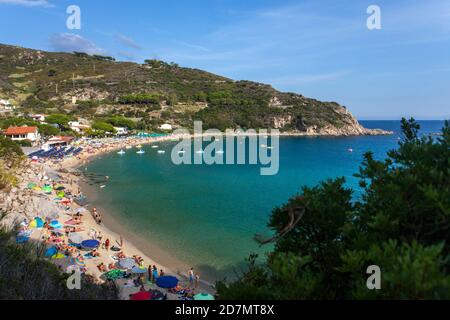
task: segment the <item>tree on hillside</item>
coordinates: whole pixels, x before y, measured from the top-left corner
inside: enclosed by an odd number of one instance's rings
[[[62,114],[51,114],[46,117],[46,122],[50,124],[57,124],[62,127],[65,127],[71,119],[69,116]]]
[[[408,121],[402,119],[403,139],[396,150],[391,150],[384,161],[374,160],[372,153],[366,153],[358,175],[363,192],[361,200],[352,200],[352,190],[345,187],[343,178],[326,181],[313,188],[303,187],[301,195],[291,198],[284,206],[274,209],[268,225],[274,233],[273,241],[276,245],[261,264],[255,255],[250,256],[248,270],[232,283],[219,282],[217,286],[220,297],[224,299],[444,299],[450,298],[450,129],[449,122],[445,123],[441,138],[419,137],[419,125],[412,119]],[[372,265],[380,266],[381,274],[381,290],[368,290],[367,285],[367,268]]]

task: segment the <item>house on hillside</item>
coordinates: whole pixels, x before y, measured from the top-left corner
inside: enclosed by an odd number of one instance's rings
[[[15,110],[15,106],[12,105],[8,100],[0,99],[0,115],[3,116],[10,116],[12,115],[14,110]]]
[[[23,127],[10,127],[2,132],[4,135],[10,138],[14,141],[24,141],[28,140],[33,144],[31,145],[36,145],[40,140],[41,138],[37,127],[21,126]]]
[[[45,123],[45,120],[46,116],[42,114],[33,114],[29,116],[33,119],[33,120],[42,123],[40,124]]]
[[[91,128],[89,127],[91,126],[82,124],[80,122],[76,121],[70,121],[68,124],[70,127],[72,131],[76,132],[81,134],[87,130]]]
[[[15,109],[15,106],[12,105],[9,101],[10,100],[0,99],[0,109],[3,110],[7,111],[11,111]]]

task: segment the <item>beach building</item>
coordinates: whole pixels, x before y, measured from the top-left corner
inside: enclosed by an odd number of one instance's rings
[[[121,136],[128,135],[128,129],[125,127],[114,127],[115,131],[116,131],[116,135]]]
[[[165,124],[162,125],[158,128],[165,131],[171,131],[173,129],[172,125],[165,123],[167,124]]]
[[[54,136],[47,140],[42,147],[42,149],[47,150],[52,149],[50,148],[54,147],[66,146],[72,143],[75,138],[70,136]]]
[[[32,127],[27,126],[24,126],[20,127],[10,127],[3,132],[4,135],[10,138],[14,141],[22,141],[29,140],[33,145],[37,144],[40,140],[40,135],[37,127],[31,126]]]

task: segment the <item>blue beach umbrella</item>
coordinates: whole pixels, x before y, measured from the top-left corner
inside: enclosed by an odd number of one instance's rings
[[[36,223],[36,228],[42,228],[44,226],[44,222],[40,217],[36,217],[35,219]]]
[[[56,220],[54,220],[50,222],[49,225],[51,227],[55,229],[57,229],[62,228],[62,224],[58,221]]]
[[[45,257],[51,257],[58,253],[58,249],[55,247],[50,247],[50,248],[46,250],[45,255]]]
[[[156,281],[156,283],[159,287],[169,289],[173,288],[177,286],[179,280],[176,277],[172,276],[160,276]]]
[[[99,245],[100,244],[98,240],[93,240],[94,239],[90,240],[86,240],[81,242],[81,246],[84,248],[89,249],[93,249],[98,247]]]

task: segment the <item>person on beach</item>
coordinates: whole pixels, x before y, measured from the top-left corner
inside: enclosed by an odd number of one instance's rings
[[[199,287],[200,281],[200,277],[198,273],[196,274],[195,275],[195,289],[198,289]]]
[[[157,282],[156,281],[158,277],[158,271],[155,265],[153,265],[153,271],[152,269],[153,278],[153,282]]]
[[[152,270],[152,266],[150,264],[148,267],[148,278],[151,283],[153,283],[154,282]]]
[[[121,235],[120,236],[120,240],[119,244],[121,249],[123,248],[123,239]]]
[[[194,274],[193,267],[191,267],[188,273],[189,277],[189,288],[193,286],[194,282]]]
[[[163,269],[161,269],[159,275],[160,277],[164,276],[164,272]]]
[[[108,237],[105,242],[105,248],[108,252],[109,251],[110,241]]]

